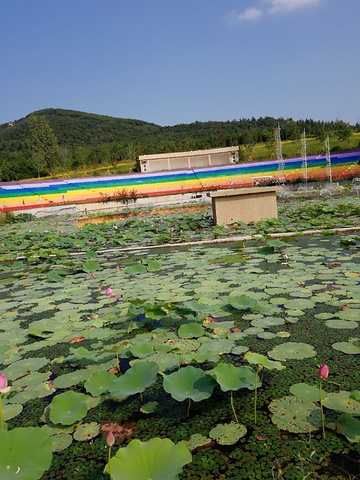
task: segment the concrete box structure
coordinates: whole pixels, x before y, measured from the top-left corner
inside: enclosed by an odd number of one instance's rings
[[[239,162],[239,147],[226,147],[224,148],[220,148],[194,151],[147,155],[141,155],[139,158],[141,172],[156,172],[170,170],[198,168],[212,166],[216,166],[234,164]]]
[[[216,191],[211,193],[213,214],[215,225],[225,225],[240,221],[246,223],[255,222],[267,218],[278,218],[277,207],[277,192],[281,191],[281,187],[258,187],[223,190]]]

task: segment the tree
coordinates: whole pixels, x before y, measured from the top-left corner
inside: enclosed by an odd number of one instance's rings
[[[337,121],[335,125],[336,133],[337,131],[338,139],[341,141],[345,141],[349,142],[349,140],[352,134],[352,131],[351,126],[343,121]]]
[[[28,124],[30,134],[27,140],[27,144],[32,156],[33,161],[36,166],[37,172],[39,177],[46,168],[50,174],[54,176],[56,166],[59,161],[59,147],[57,139],[49,124],[46,120],[44,115],[31,115],[29,119]]]

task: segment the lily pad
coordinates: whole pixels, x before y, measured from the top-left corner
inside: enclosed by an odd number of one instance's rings
[[[171,394],[174,399],[180,402],[186,399],[190,399],[196,402],[201,401],[210,397],[216,384],[214,380],[211,376],[204,373],[200,368],[196,368],[192,366],[187,366],[178,370],[178,371],[164,377],[163,385],[166,392]]]
[[[86,396],[85,394],[69,391],[68,392],[62,393],[54,397],[50,405],[49,417],[52,423],[64,425],[71,425],[85,417],[88,409],[86,403]]]
[[[111,396],[118,399],[122,399],[135,394],[144,392],[146,388],[153,384],[156,380],[158,371],[158,365],[153,362],[139,361],[133,364],[133,366],[122,375],[113,381],[109,389]]]
[[[285,361],[291,359],[295,359],[302,360],[300,359],[310,358],[316,355],[316,352],[313,346],[308,344],[303,343],[291,342],[287,342],[273,348],[268,354],[270,357],[280,361]]]
[[[15,417],[21,413],[23,409],[23,405],[21,404],[12,404],[8,403],[10,404],[5,404],[3,407],[3,421],[7,421]]]
[[[157,400],[152,402],[149,402],[141,406],[140,411],[141,412],[145,414],[150,414],[156,411],[158,404]]]
[[[183,324],[179,327],[178,332],[179,337],[183,339],[184,338],[197,338],[203,336],[205,331],[203,327],[200,324],[196,323],[189,323],[187,324]]]
[[[360,354],[360,347],[351,342],[337,342],[332,345],[332,348],[336,350],[340,351],[346,354]]]
[[[68,433],[57,433],[59,434],[52,435],[50,438],[52,442],[52,451],[55,452],[60,452],[64,450],[70,446],[73,440],[73,436]]]
[[[25,428],[16,428],[9,431],[4,430],[0,430],[0,476],[1,480],[11,480],[15,479],[26,480],[37,480],[41,478],[43,474],[50,466],[52,459],[52,442],[48,434],[40,428],[27,427]]]
[[[113,480],[137,480],[142,479],[165,480],[177,480],[178,476],[181,472],[184,465],[191,462],[192,458],[191,454],[182,441],[175,445],[170,439],[153,438],[145,443],[138,440],[132,440],[127,447],[119,449],[114,457],[111,458],[110,463]],[[103,471],[109,474],[109,462]]]
[[[95,437],[99,434],[100,430],[100,427],[98,423],[94,422],[89,422],[91,423],[86,423],[79,426],[75,431],[73,435],[73,438],[78,441],[88,441]]]
[[[315,386],[304,383],[293,384],[290,388],[290,392],[294,395],[301,400],[309,402],[316,402],[320,401],[320,397],[319,386]],[[323,397],[327,394],[323,389]]]
[[[262,385],[258,376],[251,368],[247,367],[237,367],[229,363],[222,363],[217,365],[214,369],[209,372],[216,380],[220,387],[222,391],[226,392],[229,391],[235,391],[241,388],[255,389],[255,381],[258,388]]]
[[[360,442],[360,421],[349,414],[344,412],[339,418],[336,423],[337,427],[337,431],[345,436],[350,442],[355,443]]]
[[[103,372],[94,372],[85,382],[84,386],[87,392],[88,392],[95,397],[103,394],[108,392],[111,385],[116,378],[114,375],[109,372],[105,371]]]
[[[325,322],[325,325],[330,328],[337,329],[354,329],[358,327],[358,323],[354,321],[342,320],[329,320]]]
[[[339,391],[341,392],[328,393],[323,400],[323,405],[327,408],[337,411],[351,414],[356,416],[360,416],[360,402],[356,401],[356,399],[351,398],[351,393],[347,391]]]
[[[283,398],[274,400],[269,404],[269,410],[273,413],[272,420],[280,429],[295,433],[306,433],[317,430],[321,427],[321,410],[314,403],[301,400],[292,396],[288,396]]]
[[[250,364],[260,365],[265,368],[269,370],[275,370],[273,369],[280,370],[287,368],[280,363],[281,362],[269,360],[265,355],[264,355],[253,352],[247,352],[243,359],[247,360]]]
[[[211,445],[212,441],[211,439],[200,434],[193,434],[188,440],[184,441],[183,442],[187,448],[191,451],[193,451],[197,449],[202,447],[206,447]]]
[[[220,424],[215,427],[209,432],[209,436],[215,440],[221,445],[231,445],[235,444],[238,440],[246,435],[247,431],[246,427],[244,425],[233,422],[226,424]]]

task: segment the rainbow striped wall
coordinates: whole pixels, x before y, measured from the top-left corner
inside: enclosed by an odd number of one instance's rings
[[[59,205],[101,201],[117,192],[128,191],[134,191],[138,197],[202,191],[223,188],[250,186],[263,181],[279,179],[279,161],[264,161],[216,167],[210,167],[195,169],[99,177],[90,177],[58,180],[24,181],[0,183],[0,212],[7,210],[19,210]],[[335,154],[331,156],[333,181],[360,176],[360,151]],[[312,156],[307,159],[307,171],[308,179],[318,179],[325,180],[328,176],[326,158],[322,156]],[[283,175],[286,181],[292,181],[303,178],[302,162],[301,158],[284,159],[284,166]]]

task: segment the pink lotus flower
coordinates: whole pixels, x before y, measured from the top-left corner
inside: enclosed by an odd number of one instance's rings
[[[108,446],[111,447],[115,442],[115,438],[112,431],[110,431],[107,436],[106,441]]]
[[[109,297],[115,296],[114,295],[114,294],[113,290],[109,287],[108,287],[105,292],[105,295]]]
[[[321,366],[318,371],[318,376],[320,380],[324,380],[328,378],[329,372],[329,368],[327,364],[325,364]]]
[[[94,277],[96,276],[94,272],[92,272],[91,275],[92,278],[96,278]]]
[[[12,387],[8,386],[8,382],[7,378],[4,374],[0,374],[0,393],[9,393]]]

